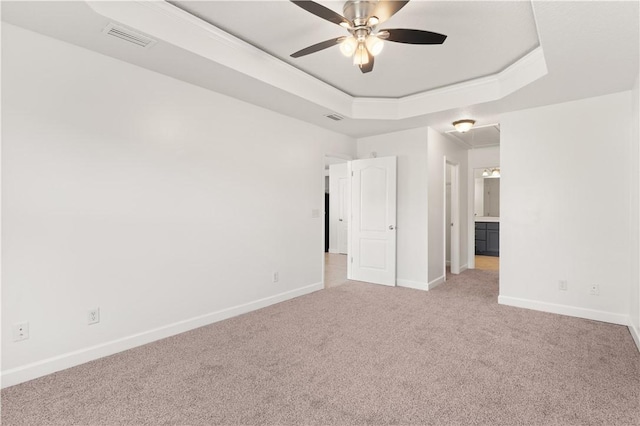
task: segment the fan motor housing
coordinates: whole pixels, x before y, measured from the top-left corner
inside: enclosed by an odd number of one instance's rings
[[[366,25],[368,19],[372,14],[377,4],[377,1],[367,0],[350,0],[345,3],[343,10],[343,15],[357,27]]]

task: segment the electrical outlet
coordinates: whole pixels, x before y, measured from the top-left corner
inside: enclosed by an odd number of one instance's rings
[[[17,323],[13,325],[13,339],[14,341],[18,341],[25,340],[29,338],[29,324],[28,322],[25,322],[21,323]]]
[[[563,291],[567,291],[568,289],[568,284],[566,280],[560,280],[558,284],[559,290]]]
[[[100,312],[99,308],[95,308],[88,311],[88,324],[90,325],[95,324],[100,322]]]
[[[590,294],[593,295],[599,295],[599,285],[597,284],[592,284],[590,287]]]
[[[273,272],[272,281],[274,283],[278,282],[279,280],[279,272],[275,271],[277,272]]]

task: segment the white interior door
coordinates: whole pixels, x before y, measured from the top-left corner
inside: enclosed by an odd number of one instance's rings
[[[348,273],[349,279],[392,286],[396,285],[396,157],[385,157],[350,161],[351,189],[351,220],[349,230],[350,235]]]
[[[338,199],[339,203],[338,208],[338,233],[337,237],[338,241],[338,252],[342,254],[348,254],[348,235],[349,211],[350,196],[349,185],[349,178],[345,176],[338,179]]]
[[[445,211],[444,228],[445,234],[450,233],[450,245],[448,248],[445,240],[445,263],[444,274],[446,282],[446,259],[450,258],[450,270],[452,274],[460,274],[460,215],[459,164],[450,162],[445,159],[445,186],[444,191],[445,203],[445,210],[449,204],[450,212]],[[450,200],[447,204],[447,181],[451,182],[449,188],[450,195]]]
[[[344,186],[349,187],[349,176],[347,161],[339,164],[330,164],[329,169],[330,192],[329,213],[329,252],[347,254],[348,244],[348,234],[346,230],[348,226],[348,214],[344,212],[349,206],[349,202],[345,203],[344,197],[348,196],[344,192]]]

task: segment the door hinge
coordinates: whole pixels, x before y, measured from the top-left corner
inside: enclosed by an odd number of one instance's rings
[[[350,262],[353,263],[353,257],[351,257]]]
[[[351,175],[353,178],[354,174],[353,171],[351,171]]]

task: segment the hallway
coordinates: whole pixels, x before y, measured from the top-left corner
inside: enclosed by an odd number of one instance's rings
[[[347,260],[348,256],[344,254],[325,253],[324,274],[324,279],[325,289],[335,287],[346,282],[347,280]]]

